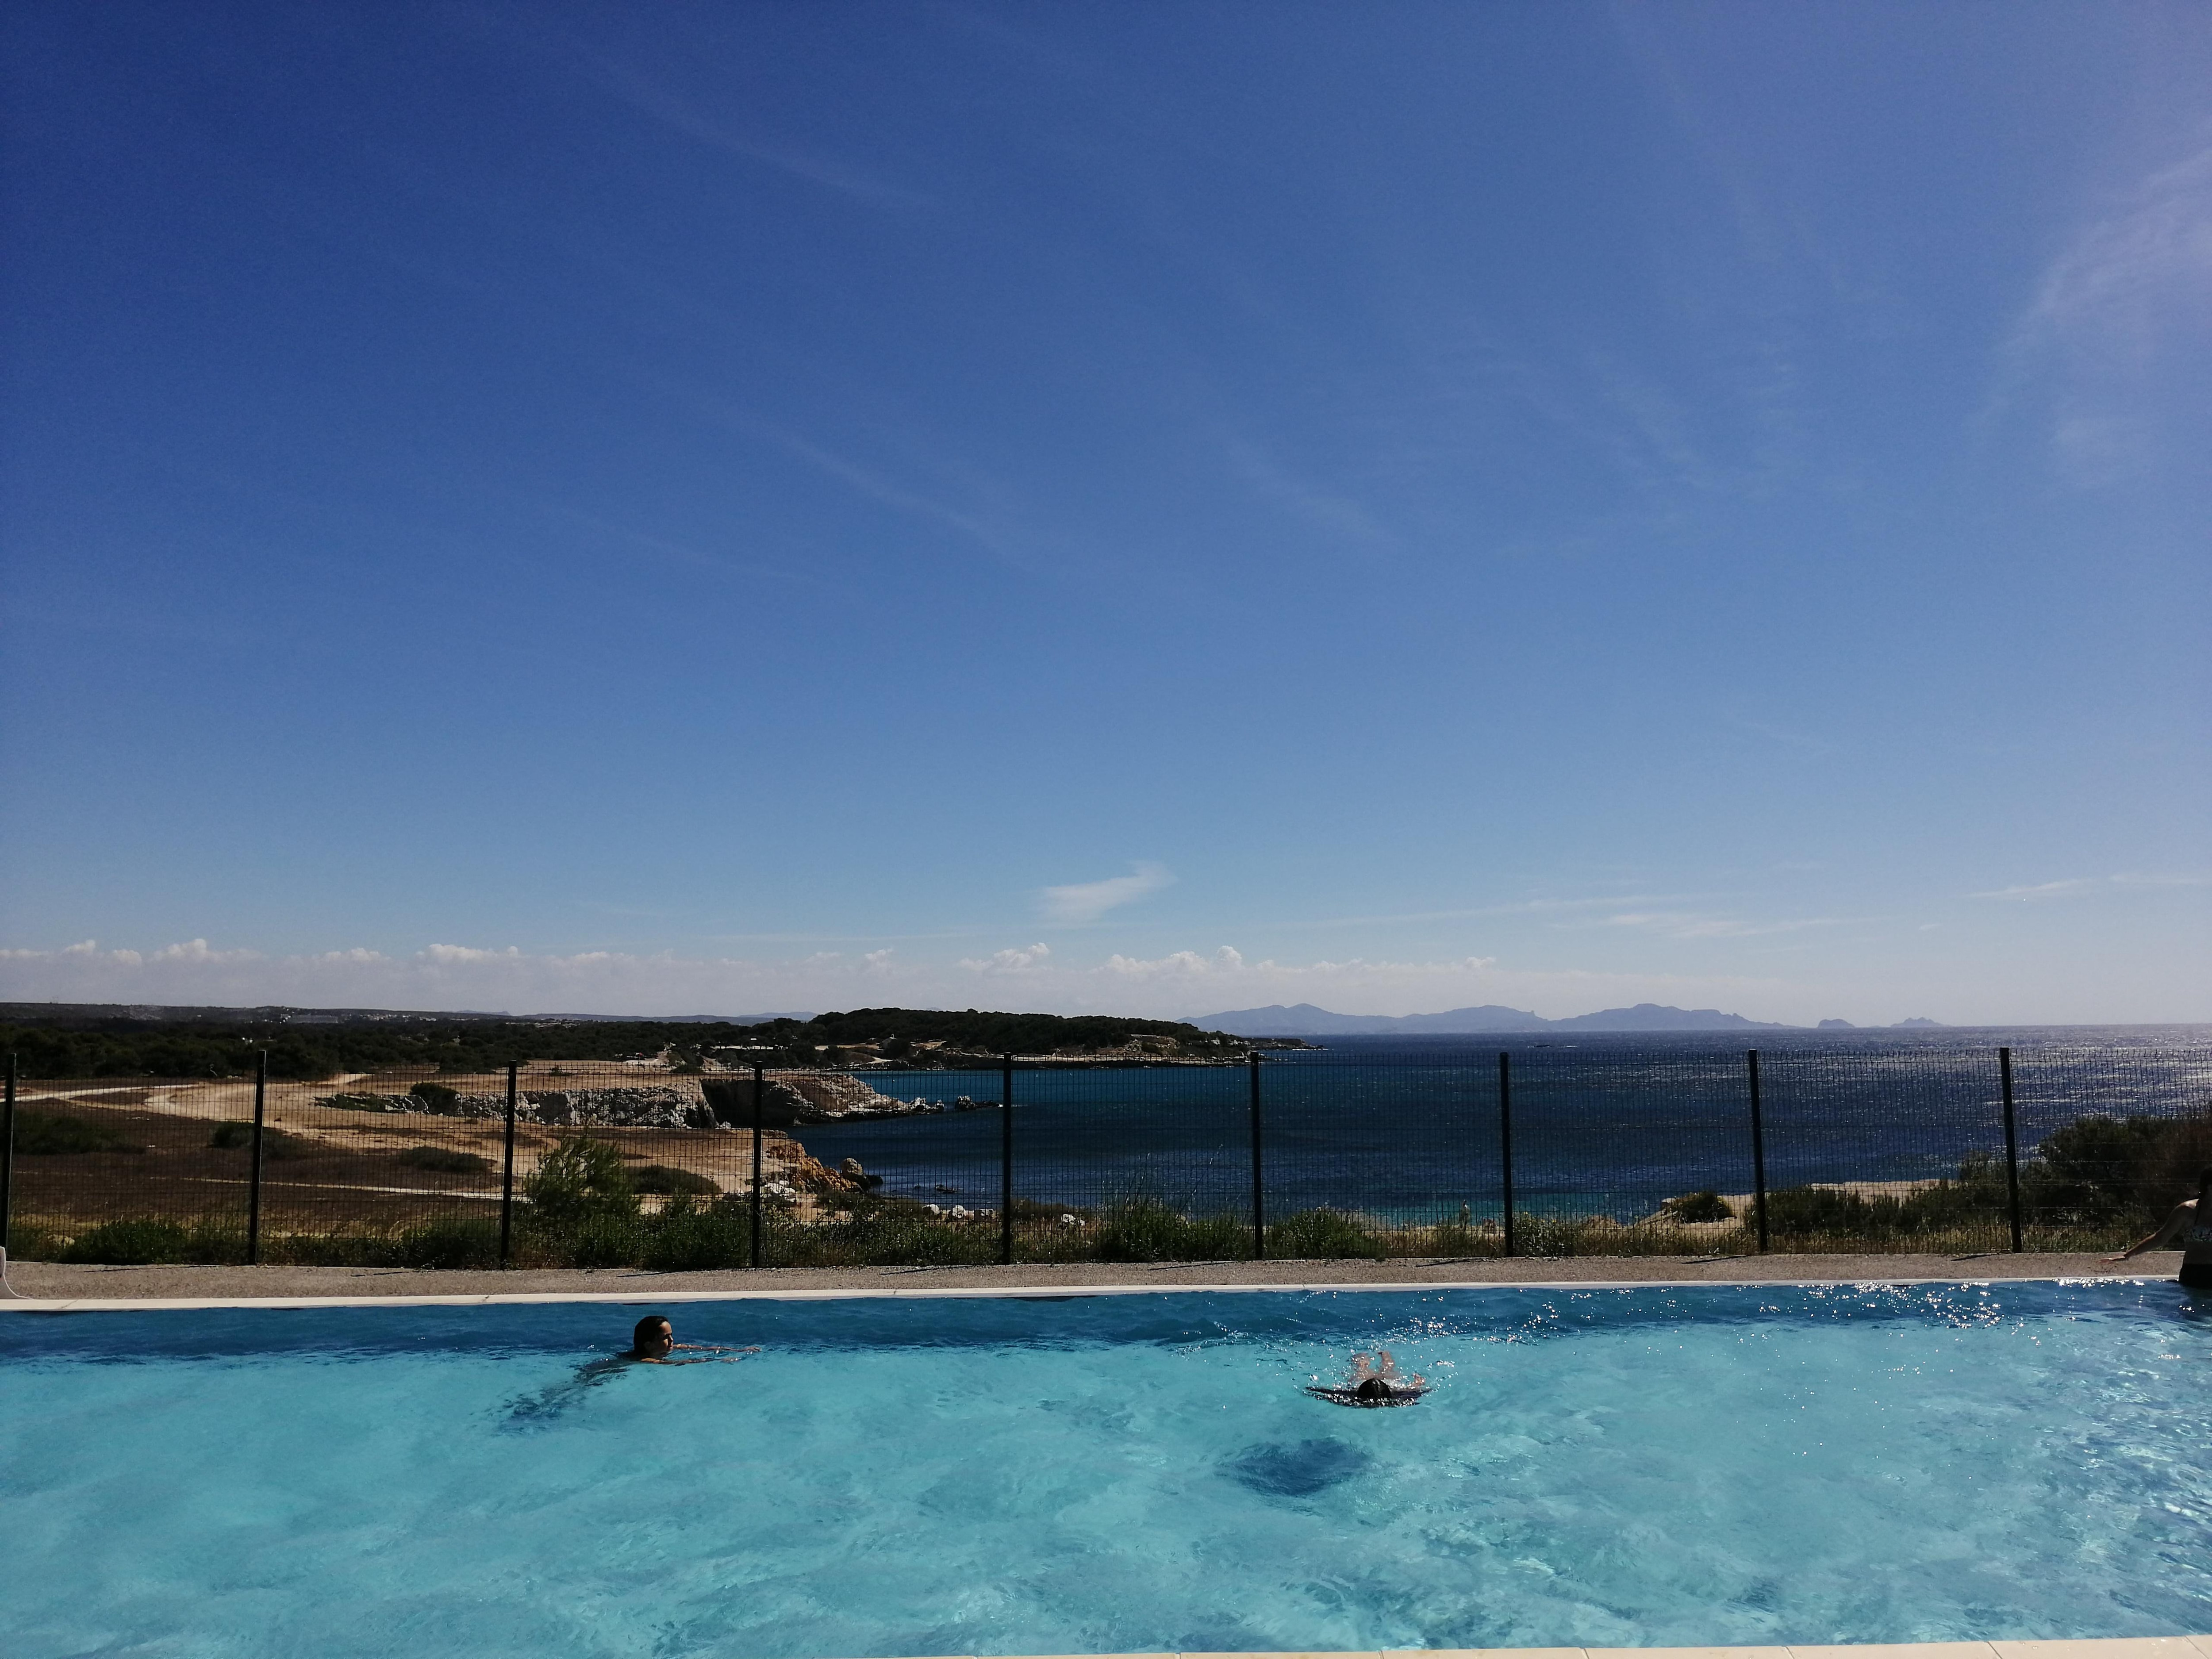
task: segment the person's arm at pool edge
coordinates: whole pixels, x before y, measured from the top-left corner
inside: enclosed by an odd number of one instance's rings
[[[2194,1220],[2197,1213],[2197,1200],[2191,1199],[2177,1205],[2156,1231],[2116,1255],[2102,1258],[2103,1263],[2107,1265],[2129,1260],[2148,1249],[2178,1244]]]

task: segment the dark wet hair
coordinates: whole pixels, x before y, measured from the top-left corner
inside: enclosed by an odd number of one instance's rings
[[[670,1322],[664,1316],[649,1316],[638,1321],[634,1329],[633,1340],[633,1352],[641,1351],[650,1342],[659,1340],[663,1327],[667,1327],[672,1331]]]
[[[1391,1397],[1392,1392],[1388,1382],[1379,1376],[1370,1376],[1363,1380],[1353,1391],[1356,1397],[1364,1401],[1386,1400]]]

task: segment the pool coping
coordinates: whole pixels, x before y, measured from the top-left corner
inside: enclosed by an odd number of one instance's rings
[[[1516,1649],[1448,1650],[1315,1650],[1297,1652],[1170,1652],[1097,1656],[1027,1656],[1024,1659],[2212,1659],[2212,1634],[2144,1638],[1975,1640],[1890,1644],[1725,1645],[1635,1648],[1563,1646]],[[950,1656],[945,1659],[978,1659],[974,1656]]]
[[[1625,1290],[1869,1288],[1916,1285],[1984,1286],[2000,1284],[2034,1284],[2145,1285],[2172,1282],[2156,1275],[2054,1275],[1994,1277],[1925,1275],[1836,1279],[1398,1281],[968,1286],[798,1287],[685,1291],[664,1288],[603,1291],[478,1292],[437,1295],[155,1297],[0,1297],[0,1313],[45,1314],[238,1309],[297,1310],[348,1307],[451,1307],[573,1304],[654,1304],[744,1301],[809,1302],[858,1299],[1002,1299],[1059,1301],[1090,1297],[1208,1294],[1400,1294],[1432,1291],[1559,1291]],[[1436,1652],[1571,1656],[1586,1651],[1578,1649],[1432,1650]],[[1776,1659],[1784,1648],[1682,1650],[1698,1655],[1742,1654]],[[1361,1650],[1352,1659],[1374,1659]],[[1303,1659],[1328,1659],[1311,1653]]]

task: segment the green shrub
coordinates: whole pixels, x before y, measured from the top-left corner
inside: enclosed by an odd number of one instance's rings
[[[641,1254],[642,1237],[637,1194],[615,1146],[586,1136],[564,1137],[523,1185],[528,1206],[521,1218],[534,1243],[557,1264],[580,1267],[628,1266]]]
[[[75,1237],[51,1258],[63,1262],[140,1265],[195,1262],[229,1262],[244,1259],[244,1231],[234,1219],[200,1218],[189,1224],[166,1219],[129,1219],[101,1223]]]
[[[1382,1259],[1389,1254],[1383,1242],[1352,1216],[1324,1206],[1297,1212],[1266,1228],[1267,1255],[1275,1259]]]
[[[1107,1206],[1093,1231],[1096,1255],[1103,1261],[1216,1261],[1249,1258],[1251,1253],[1251,1227],[1248,1219],[1225,1212],[1193,1218],[1157,1198],[1139,1196],[1118,1200]]]
[[[2148,1231],[2175,1204],[2194,1194],[2198,1170],[2212,1162],[2212,1115],[2165,1119],[2134,1115],[2122,1120],[2095,1115],[2076,1120],[2043,1139],[2021,1170],[2023,1208],[2031,1219],[2048,1224],[2136,1231]]]
[[[1906,1194],[1872,1194],[1811,1186],[1782,1189],[1767,1194],[1767,1223],[1771,1234],[1808,1241],[1824,1237],[1871,1241],[1907,1239],[1923,1242],[1972,1243],[1974,1236],[2005,1224],[2008,1197],[2002,1178],[1991,1182],[1982,1168],[1969,1166],[1970,1179],[1958,1182],[1945,1182]],[[1756,1231],[1759,1208],[1755,1201],[1746,1218],[1747,1227]]]
[[[554,1237],[564,1265],[577,1267],[608,1267],[635,1265],[644,1255],[646,1231],[636,1213],[600,1212],[585,1218]]]
[[[641,1265],[653,1271],[675,1272],[746,1267],[750,1261],[750,1205],[740,1200],[701,1205],[688,1194],[678,1194],[646,1226]]]
[[[428,1145],[409,1147],[398,1154],[396,1162],[410,1167],[442,1172],[462,1174],[486,1172],[492,1167],[486,1158],[476,1153]]]
[[[1676,1220],[1688,1224],[1727,1221],[1734,1214],[1725,1201],[1715,1191],[1704,1190],[1664,1200],[1662,1207]]]
[[[600,1218],[632,1218],[639,1212],[635,1188],[617,1148],[610,1143],[584,1136],[564,1137],[524,1184],[534,1224],[557,1231]]]
[[[1418,1244],[1419,1253],[1443,1256],[1495,1256],[1502,1252],[1502,1235],[1494,1225],[1479,1226],[1465,1216],[1425,1228],[1408,1242]]]
[[[141,1153],[147,1150],[143,1143],[132,1140],[113,1125],[63,1114],[52,1114],[20,1108],[15,1114],[14,1150],[18,1155],[51,1156],[112,1152]]]
[[[11,1219],[4,1243],[7,1253],[11,1261],[45,1261],[58,1259],[58,1252],[63,1247],[61,1237],[51,1227],[37,1223]]]
[[[391,1243],[390,1259],[392,1265],[420,1269],[495,1267],[499,1261],[499,1227],[495,1220],[453,1217],[441,1218],[402,1230]]]
[[[287,1159],[305,1157],[318,1150],[313,1142],[264,1125],[263,1134],[263,1153],[264,1159]],[[252,1124],[246,1121],[228,1121],[217,1125],[210,1139],[210,1146],[219,1149],[250,1149],[252,1143]]]
[[[261,1253],[264,1261],[275,1264],[322,1267],[386,1267],[394,1265],[394,1241],[387,1231],[341,1228],[319,1233],[294,1233],[264,1237]]]
[[[722,1190],[718,1183],[707,1177],[683,1169],[659,1164],[648,1164],[631,1173],[632,1189],[640,1194],[718,1195]]]

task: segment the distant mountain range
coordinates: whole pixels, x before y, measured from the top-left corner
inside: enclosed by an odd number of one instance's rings
[[[1305,1003],[1230,1012],[1195,1018],[1191,1024],[1243,1036],[1316,1036],[1366,1035],[1470,1035],[1505,1032],[1563,1031],[1673,1031],[1798,1029],[1774,1022],[1762,1022],[1709,1008],[1692,1010],[1646,1003],[1559,1019],[1547,1019],[1533,1012],[1491,1005],[1403,1017],[1343,1015]],[[1905,1027],[1930,1027],[1937,1023],[1917,1018],[1899,1023]]]

